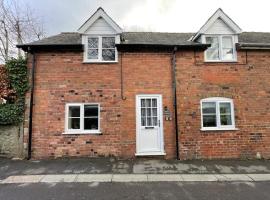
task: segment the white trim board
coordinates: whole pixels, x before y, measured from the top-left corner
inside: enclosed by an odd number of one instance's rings
[[[101,8],[98,8],[96,12],[78,29],[78,32],[82,34],[86,33],[89,28],[93,24],[100,18],[102,18],[114,29],[116,34],[118,34],[122,33],[122,29],[121,28],[106,12],[100,7]]]

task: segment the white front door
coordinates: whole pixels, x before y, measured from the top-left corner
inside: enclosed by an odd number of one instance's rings
[[[162,106],[162,95],[136,95],[136,130],[136,155],[164,155],[163,134]]]

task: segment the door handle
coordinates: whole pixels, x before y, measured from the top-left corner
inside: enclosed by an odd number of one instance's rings
[[[154,127],[145,127],[145,129],[154,129]]]

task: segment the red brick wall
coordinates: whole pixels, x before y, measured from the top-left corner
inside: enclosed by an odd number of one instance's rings
[[[150,53],[127,53],[115,64],[82,64],[82,53],[63,52],[61,53],[42,53],[36,54],[36,67],[33,117],[33,137],[32,142],[33,158],[61,157],[66,156],[107,156],[134,157],[136,149],[136,129],[135,100],[136,94],[163,94],[163,105],[167,105],[172,112],[173,109],[171,95],[172,91],[171,87],[170,54]],[[100,103],[101,107],[101,127],[102,135],[63,135],[64,131],[65,115],[65,104],[79,102]],[[175,156],[175,147],[173,125],[173,121],[166,121],[164,124],[164,131],[165,149],[167,153],[167,158],[171,158]],[[123,69],[123,93],[125,100],[121,98],[121,61]],[[25,123],[25,143],[27,143],[28,125],[29,124]],[[29,64],[31,59],[29,56]]]
[[[121,125],[122,126],[123,156],[134,156],[136,148],[136,126],[135,103],[135,97],[139,94],[161,94],[163,99],[163,109],[166,105],[172,113],[173,112],[172,89],[171,53],[125,53],[122,60],[123,68],[123,87],[124,85],[123,93],[126,100],[122,102],[122,107],[123,115]],[[163,120],[164,139],[166,158],[171,158],[175,157],[175,142],[174,121],[167,121]]]
[[[177,70],[178,92],[179,117],[180,137],[179,135],[180,147],[180,155],[181,159],[201,159],[224,158],[255,158],[258,151],[263,158],[270,158],[270,52],[256,51],[240,51],[238,54],[238,63],[203,63],[203,52],[197,52],[196,54],[189,52],[182,52],[177,54]],[[201,131],[200,100],[209,97],[226,97],[234,100],[236,124],[237,131]]]
[[[75,156],[120,155],[120,119],[121,115],[120,104],[120,78],[119,64],[99,64],[91,65],[82,63],[82,53],[64,52],[66,53],[42,53],[36,54],[36,64],[35,85],[34,98],[33,121],[33,138],[32,142],[33,158],[39,158],[52,157]],[[75,102],[96,102],[101,104],[101,121],[102,135],[63,135],[65,130],[64,126],[65,122],[65,104]]]
[[[115,64],[82,64],[82,53],[70,52],[59,52],[57,53],[37,53],[36,85],[34,93],[33,134],[33,158],[39,158],[73,156],[107,156],[111,155],[123,157],[134,157],[136,149],[136,129],[135,98],[137,94],[163,94],[163,107],[167,106],[173,115],[171,53],[162,52],[156,53],[125,53],[119,56],[119,62]],[[258,151],[264,158],[270,158],[270,77],[270,52],[248,52],[246,58],[246,52],[238,52],[238,63],[203,63],[203,52],[183,51],[177,53],[177,80],[178,114],[180,159],[243,158],[254,158]],[[96,102],[101,104],[101,125],[102,135],[64,135],[65,104],[74,102]],[[201,126],[200,107],[200,99],[215,96],[233,98],[235,106],[236,122],[237,131],[214,131],[204,132],[200,131]],[[175,142],[174,119],[170,121],[164,121],[164,139],[166,158],[175,158]],[[123,70],[123,100],[121,94],[121,63]],[[25,143],[27,143],[27,120],[25,126]]]

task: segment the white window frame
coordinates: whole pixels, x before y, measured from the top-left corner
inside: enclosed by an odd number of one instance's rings
[[[102,60],[102,38],[105,37],[114,37],[115,39],[115,45],[117,42],[117,37],[114,35],[85,35],[81,38],[83,39],[84,49],[84,63],[117,63],[118,61],[118,52],[116,46],[115,49],[115,60],[108,61]],[[88,38],[98,38],[98,59],[88,59]]]
[[[98,103],[67,103],[65,107],[65,132],[62,134],[101,134],[100,125],[100,104]],[[84,106],[87,105],[94,105],[98,106],[98,129],[96,130],[84,130]],[[68,129],[68,118],[69,107],[72,106],[79,106],[80,108],[80,129]]]
[[[234,35],[223,35],[209,34],[207,35],[203,35],[202,40],[203,43],[206,43],[206,37],[216,37],[218,38],[219,48],[219,52],[220,58],[217,60],[212,60],[207,58],[206,50],[207,51],[206,49],[204,52],[204,57],[206,62],[237,62],[237,53],[235,43],[236,45],[236,39]],[[225,37],[230,37],[232,38],[233,54],[233,59],[223,59],[222,57],[223,51],[222,38]]]
[[[203,99],[200,101],[201,113],[201,130],[204,131],[222,130],[238,130],[235,126],[235,120],[234,105],[233,100],[228,98],[218,97],[210,97],[212,98],[207,98]],[[203,109],[202,104],[208,102],[216,103],[216,122],[217,126],[215,127],[203,127]],[[231,115],[232,125],[221,125],[220,120],[220,103],[230,103],[231,109]]]

